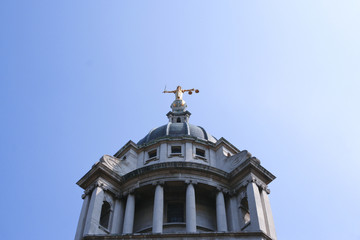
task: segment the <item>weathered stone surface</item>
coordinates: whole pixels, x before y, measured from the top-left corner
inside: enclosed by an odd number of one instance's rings
[[[224,138],[216,139],[201,127],[194,126],[188,123],[190,113],[185,111],[180,113],[168,113],[169,123],[153,130],[142,140],[137,144],[131,141],[125,144],[114,156],[104,155],[77,183],[89,195],[85,198],[79,221],[75,240],[80,240],[84,233],[84,240],[147,239],[239,239],[255,240],[266,239],[277,239],[268,196],[269,191],[267,185],[276,178],[260,164],[260,160],[254,157],[246,150],[240,151]],[[109,217],[109,226],[105,228],[99,224],[101,217]],[[110,212],[102,213],[102,207],[104,201],[111,205]],[[171,206],[175,212],[169,212],[169,206]],[[172,214],[173,218],[167,218]]]

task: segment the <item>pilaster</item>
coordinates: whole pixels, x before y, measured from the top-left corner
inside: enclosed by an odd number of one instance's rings
[[[104,199],[104,192],[101,184],[96,184],[92,192],[90,203],[88,209],[85,226],[84,231],[84,235],[96,234],[98,229],[101,212],[102,206]]]
[[[262,189],[261,192],[261,197],[263,206],[263,210],[265,214],[267,232],[270,237],[275,240],[277,239],[276,235],[274,222],[271,208],[270,203],[270,202],[267,191],[264,189]]]
[[[262,206],[262,203],[260,194],[259,189],[255,181],[257,181],[255,179],[251,180],[250,180],[247,186],[247,198],[249,207],[250,219],[250,223],[249,230],[256,231],[261,231],[266,232],[266,228],[264,214]]]
[[[85,192],[83,196],[81,197],[84,199],[79,219],[76,233],[75,238],[75,240],[81,240],[83,236],[85,224],[86,222],[86,218],[90,201],[90,197],[88,192]]]

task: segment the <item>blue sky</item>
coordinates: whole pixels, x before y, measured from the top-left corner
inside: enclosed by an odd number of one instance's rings
[[[159,1],[79,0],[75,1],[13,0],[0,2],[0,58],[1,154],[2,172],[0,179],[2,183],[0,233],[0,239],[57,239],[62,240],[74,237],[82,202],[81,198],[82,190],[75,184],[103,154],[113,154],[130,139],[137,143],[151,128],[165,124],[173,96],[162,94],[163,88],[174,89],[178,86],[201,89],[199,94],[184,97],[192,114],[190,123],[202,126],[217,138],[224,137],[240,149],[246,149],[261,160],[263,166],[278,177],[270,185],[270,196],[278,239],[360,239],[360,194],[357,188],[359,182],[360,104],[360,2],[355,0],[249,1]]]

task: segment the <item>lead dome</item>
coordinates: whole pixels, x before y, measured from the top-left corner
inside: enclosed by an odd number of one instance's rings
[[[184,123],[175,123],[169,122],[168,124],[152,129],[146,136],[137,143],[139,146],[148,144],[155,141],[168,138],[169,139],[185,137],[197,139],[214,143],[218,140],[211,135],[202,127],[193,125],[186,122]]]

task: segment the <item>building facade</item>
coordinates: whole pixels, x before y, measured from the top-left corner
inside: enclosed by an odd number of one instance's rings
[[[277,239],[268,195],[270,193],[267,186],[275,177],[261,165],[259,160],[245,150],[241,151],[223,138],[217,139],[211,135],[203,128],[189,123],[190,113],[186,109],[186,104],[181,95],[186,91],[179,87],[174,91],[175,99],[171,106],[172,111],[167,114],[168,123],[152,130],[137,143],[129,141],[113,156],[105,155],[76,183],[84,190],[83,203],[76,233],[75,240],[155,239],[243,239],[254,240]]]

